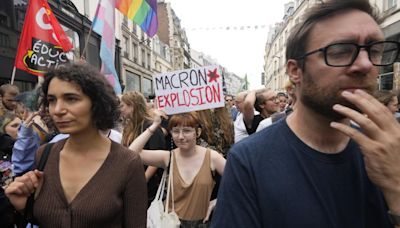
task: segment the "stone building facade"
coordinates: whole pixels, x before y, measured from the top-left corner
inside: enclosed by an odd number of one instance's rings
[[[284,10],[284,16],[282,21],[270,27],[268,38],[265,46],[264,67],[265,86],[273,89],[277,91],[283,91],[283,88],[288,79],[285,69],[286,59],[285,60],[286,42],[287,38],[294,25],[301,23],[301,17],[310,6],[323,3],[323,0],[296,0],[285,4]],[[400,0],[370,0],[371,4],[375,5],[378,10],[378,15],[380,15],[383,22],[380,24],[383,30],[386,39],[391,40],[400,41]],[[400,88],[399,71],[399,63],[395,63],[394,66],[380,67],[379,86],[383,89]],[[391,83],[393,80],[394,82],[392,87]]]

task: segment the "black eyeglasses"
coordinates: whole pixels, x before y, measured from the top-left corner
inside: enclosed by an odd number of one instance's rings
[[[318,52],[323,52],[324,56],[325,63],[329,66],[336,67],[342,67],[351,66],[354,62],[358,56],[361,48],[364,48],[367,52],[370,60],[373,65],[378,66],[387,66],[393,64],[396,60],[399,54],[400,47],[400,43],[395,41],[379,41],[364,45],[360,45],[353,43],[339,43],[331,44],[323,48],[318,49],[307,53],[296,59],[302,59],[308,56]]]

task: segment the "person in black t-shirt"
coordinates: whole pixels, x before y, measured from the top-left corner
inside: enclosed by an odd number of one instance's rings
[[[385,36],[379,25],[380,21],[369,1],[363,0],[342,1],[328,0],[308,7],[300,22],[293,29],[288,37],[286,49],[286,72],[296,88],[297,103],[293,112],[284,119],[236,144],[232,147],[224,172],[211,227],[220,227],[285,228],[296,227],[385,228],[400,227],[400,126],[392,113],[382,104],[371,95],[377,87],[376,79],[380,71],[380,66],[392,67],[400,52],[400,41],[385,41]],[[359,125],[358,129],[352,127],[351,121]]]
[[[147,106],[146,101],[144,97],[141,93],[136,91],[131,91],[133,92],[128,92],[122,95],[121,100],[121,114],[123,118],[123,134],[122,145],[127,146],[127,147],[144,131],[153,123],[152,119],[151,112]],[[161,180],[163,169],[155,167],[149,166],[145,166],[145,174],[147,182],[148,192],[148,205],[149,207],[156,194],[160,180]],[[145,149],[154,150],[163,149],[167,149],[166,147],[165,136],[163,132],[159,126],[144,147]]]

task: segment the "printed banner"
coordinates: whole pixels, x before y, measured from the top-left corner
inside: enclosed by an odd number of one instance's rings
[[[15,61],[15,67],[40,77],[50,69],[56,67],[61,64],[68,62],[67,53],[73,46],[58,22],[51,10],[46,0],[30,0],[28,5],[23,27],[21,34]]]
[[[193,111],[222,107],[224,106],[224,97],[222,87],[222,77],[218,70],[218,66],[209,66],[205,67],[197,68],[165,73],[153,76],[153,80],[156,96],[155,100],[157,107],[164,110],[168,115]]]

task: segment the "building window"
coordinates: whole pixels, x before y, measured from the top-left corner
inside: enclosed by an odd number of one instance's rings
[[[132,43],[133,51],[132,50],[133,54],[133,60],[136,64],[138,61],[138,45],[134,43]]]
[[[128,58],[127,57],[127,53],[129,45],[129,38],[125,36],[123,36],[122,49],[124,57]]]
[[[61,25],[61,26],[70,40],[73,46],[73,48],[72,50],[74,58],[80,58],[80,40],[79,35],[77,32],[70,28],[63,25]]]
[[[387,8],[388,10],[396,6],[397,2],[397,0],[387,0]]]
[[[160,49],[160,53],[161,57],[164,57],[162,58],[166,59],[166,55],[167,47],[166,46],[162,46]]]
[[[136,37],[137,35],[137,26],[134,22],[132,28],[132,32]]]
[[[142,41],[146,40],[145,39],[145,34],[143,30],[142,29],[140,33],[141,33],[140,39],[141,38]]]
[[[126,91],[136,91],[140,92],[141,85],[140,84],[140,76],[131,72],[127,71],[126,72]]]
[[[151,56],[148,52],[147,57],[147,69],[149,69],[150,71],[151,61]]]
[[[9,23],[9,19],[7,15],[5,13],[1,12],[0,13],[0,25],[8,27],[10,27]]]
[[[147,98],[148,96],[152,94],[152,80],[151,80],[147,78],[143,78],[143,92],[142,90],[143,95]]]
[[[146,59],[145,50],[143,49],[141,49],[141,56],[142,66],[145,67],[145,57]]]
[[[128,26],[128,20],[126,16],[123,17],[122,25],[127,26]]]
[[[10,46],[10,39],[8,35],[4,33],[1,33],[0,31],[0,47],[2,47],[9,48]]]

